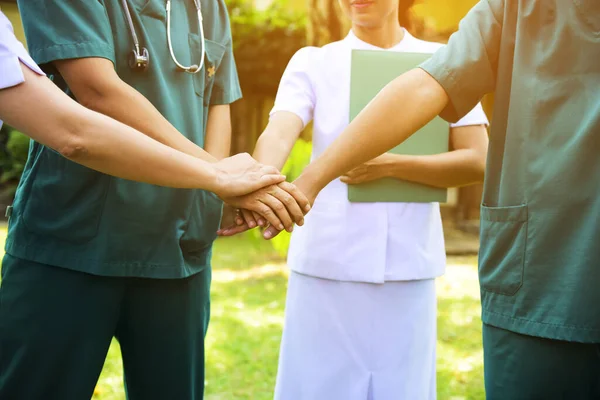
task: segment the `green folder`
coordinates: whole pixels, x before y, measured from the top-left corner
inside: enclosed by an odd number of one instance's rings
[[[387,84],[400,75],[416,67],[429,58],[432,54],[414,53],[408,53],[374,50],[353,50],[351,65],[350,109],[350,122],[354,119],[360,112]],[[438,202],[442,203],[447,201],[448,190],[392,178],[384,178],[379,180],[361,184],[348,186],[348,199],[352,202],[414,202],[425,203]],[[427,155],[443,153],[448,151],[449,137],[449,124],[437,116],[430,122],[390,152],[395,154],[418,155]],[[398,104],[398,112],[402,113],[402,104]],[[377,131],[371,133],[377,136]]]

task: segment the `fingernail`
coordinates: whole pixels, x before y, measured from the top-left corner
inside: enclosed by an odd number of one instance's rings
[[[307,212],[310,211],[311,207],[310,204],[306,206],[305,209]]]
[[[290,234],[293,230],[293,226],[289,228],[287,230]]]
[[[304,219],[302,219],[298,224],[299,226],[303,226],[304,222]]]
[[[271,237],[271,232],[269,231],[265,231],[264,234],[264,238],[268,239],[269,238]]]
[[[281,225],[278,225],[278,228],[280,231],[284,229],[284,225],[283,224],[279,224]]]
[[[264,226],[264,222],[261,218],[258,222],[258,223],[260,226]]]

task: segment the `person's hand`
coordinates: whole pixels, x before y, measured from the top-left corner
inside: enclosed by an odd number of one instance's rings
[[[351,185],[359,184],[383,178],[388,176],[390,168],[390,165],[393,159],[393,155],[389,154],[384,154],[359,166],[348,172],[340,178],[341,182]]]
[[[304,175],[302,175],[293,182],[297,189],[301,191],[304,195],[308,201],[308,203],[311,207],[313,205],[317,195],[318,191],[314,186],[312,181]],[[269,240],[277,236],[281,231],[276,229],[277,228],[271,225],[266,228],[263,232],[263,237],[268,240]]]
[[[216,172],[216,181],[214,190],[211,190],[222,199],[228,198],[232,198],[245,195],[266,187],[278,184],[285,181],[285,177],[274,167],[264,165],[259,163],[246,153],[242,153],[219,161],[213,164]]]
[[[241,218],[238,209],[228,204],[224,203],[223,206],[222,216],[219,231],[217,232],[221,232],[221,231],[237,225],[236,220],[237,218]]]
[[[267,223],[279,231],[285,229],[291,233],[294,224],[303,225],[304,216],[310,209],[310,205],[309,201],[304,194],[293,185],[287,182],[282,182],[277,185],[273,185],[259,190],[250,194],[242,196],[222,199],[228,204],[236,208],[241,209],[243,213],[234,219],[235,225],[225,228],[220,229],[218,233],[223,236],[230,236],[255,227],[259,225],[266,226]]]

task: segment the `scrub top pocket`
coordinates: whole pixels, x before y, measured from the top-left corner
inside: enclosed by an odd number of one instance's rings
[[[526,205],[507,207],[492,207],[482,206],[480,219],[481,229],[481,243],[479,259],[479,277],[482,290],[509,296],[515,295],[522,286],[525,262],[525,255],[527,239],[528,209]]]
[[[216,78],[218,69],[225,52],[225,46],[213,41],[205,39],[205,55],[204,66],[202,71],[194,75],[194,86],[196,95],[204,99],[204,104],[209,106],[211,92]],[[191,50],[192,59],[194,63],[199,63],[202,50],[202,41],[200,35],[193,33],[189,33],[189,42]]]
[[[97,235],[110,181],[109,176],[77,164],[61,156],[49,148],[43,147],[34,167],[35,178],[30,180],[31,185],[27,194],[22,216],[23,221],[28,228],[38,234],[50,236],[74,243],[86,243]]]

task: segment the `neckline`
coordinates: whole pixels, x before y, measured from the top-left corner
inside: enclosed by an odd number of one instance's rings
[[[396,50],[404,46],[413,38],[408,31],[404,28],[402,28],[404,33],[402,40],[393,46],[389,48],[384,48],[373,45],[362,40],[356,36],[352,29],[349,32],[345,40],[351,44],[353,48],[366,49],[378,50],[385,51]]]

